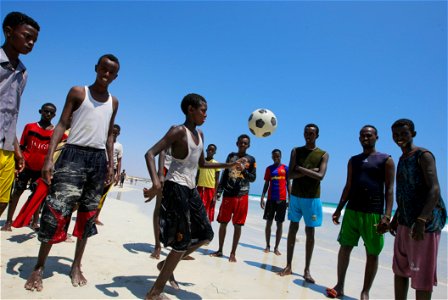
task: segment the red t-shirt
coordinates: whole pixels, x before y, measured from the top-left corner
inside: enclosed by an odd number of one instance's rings
[[[20,144],[23,154],[26,168],[30,169],[34,171],[39,171],[42,169],[45,157],[48,151],[51,138],[53,134],[54,129],[47,130],[43,128],[37,123],[30,123],[25,126],[20,142]]]

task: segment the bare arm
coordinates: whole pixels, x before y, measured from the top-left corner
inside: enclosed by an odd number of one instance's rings
[[[420,158],[420,167],[422,170],[426,185],[429,189],[425,199],[424,198],[425,203],[421,212],[416,221],[412,227],[412,238],[416,240],[423,240],[426,221],[432,217],[432,211],[436,206],[439,200],[440,194],[440,188],[437,175],[436,166],[434,158],[430,152],[424,152]]]
[[[386,233],[390,226],[392,208],[393,204],[394,190],[395,166],[392,158],[389,157],[386,162],[385,169],[385,200],[386,204],[385,209],[385,213],[379,223],[377,227],[377,231],[381,234]]]
[[[326,173],[328,161],[329,159],[329,155],[330,154],[326,153],[322,156],[322,160],[318,170],[312,169],[308,169],[297,165],[295,169],[297,171],[301,173],[306,176],[310,177],[317,180],[323,180],[324,177]]]
[[[268,190],[269,186],[269,180],[265,180],[265,181],[261,197],[260,201],[260,205],[263,210],[265,207],[265,200],[264,202],[265,195]]]
[[[106,148],[108,160],[108,171],[107,176],[105,182],[106,185],[113,183],[114,179],[114,174],[113,151],[114,138],[113,133],[113,127],[115,122],[115,118],[118,108],[119,103],[118,102],[117,98],[113,96],[112,98],[113,108],[113,112],[110,120],[107,140],[106,144]],[[117,173],[120,174],[121,164],[121,159],[119,159],[119,169],[117,165]]]
[[[351,188],[352,174],[352,170],[351,159],[350,159],[347,166],[347,176],[346,183],[343,190],[339,203],[335,211],[332,216],[333,223],[336,225],[340,224],[339,220],[341,213],[342,210],[346,204],[348,200],[349,193]]]
[[[25,163],[22,152],[20,148],[18,141],[16,136],[14,139],[14,155],[16,163],[16,169],[19,173],[23,171],[25,167]]]
[[[58,144],[61,140],[63,136],[66,129],[68,128],[72,114],[81,104],[85,96],[85,92],[83,87],[72,87],[69,92],[67,96],[65,104],[59,121],[57,125],[54,130],[53,134],[50,141],[49,149],[46,155],[42,170],[42,178],[49,184],[51,183],[53,164],[53,156]]]

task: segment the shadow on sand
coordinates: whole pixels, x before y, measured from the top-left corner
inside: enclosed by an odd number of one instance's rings
[[[265,248],[262,247],[249,244],[243,243],[242,244],[241,242],[237,244],[240,245],[240,246],[252,249],[263,251]]]
[[[21,278],[26,280],[32,272],[37,260],[37,257],[17,257],[9,260],[6,266],[6,273],[13,275],[17,275]],[[46,261],[45,268],[43,275],[43,279],[45,279],[53,276],[54,273],[65,274],[69,276],[71,269],[71,265],[73,260],[65,257],[55,256],[49,256]],[[63,261],[67,262],[68,264],[61,262]]]
[[[328,297],[327,296],[326,289],[327,287],[321,285],[309,283],[307,282],[303,279],[296,279],[292,282],[295,284],[302,287],[310,289],[319,293],[322,294],[322,298],[330,298]],[[358,298],[355,298],[348,296],[345,295],[342,297],[338,299],[352,300],[356,300]]]
[[[253,261],[243,261],[250,266],[255,267],[269,271],[276,273],[282,272],[283,268],[267,264]],[[301,276],[301,275],[296,273],[292,273],[292,275]]]
[[[100,284],[95,286],[108,297],[118,297],[121,295],[115,290],[122,288],[128,289],[136,298],[140,299],[144,299],[146,294],[150,289],[155,282],[156,276],[117,276],[113,278],[111,283],[105,284]],[[199,295],[182,289],[177,290],[168,285],[166,285],[164,289],[165,294],[175,295],[178,299],[202,299]],[[187,286],[191,286],[193,284],[185,283],[179,283],[179,285]]]
[[[128,244],[123,244],[123,247],[129,252],[134,254],[138,254],[140,252],[147,253],[149,254],[153,252],[155,248],[154,246],[147,243],[126,243]],[[161,256],[165,256],[167,255],[162,249],[161,254]]]

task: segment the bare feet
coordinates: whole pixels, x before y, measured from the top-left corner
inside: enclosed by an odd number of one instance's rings
[[[77,267],[72,267],[71,273],[70,274],[72,285],[75,287],[80,286],[80,287],[85,285],[87,284],[87,280],[83,275],[81,269]]]
[[[360,293],[362,294],[361,295],[360,299],[363,300],[369,300],[369,293],[365,291],[364,291]]]
[[[218,251],[220,250],[217,251],[210,254],[211,257],[222,257],[223,255],[222,251]]]
[[[2,231],[12,231],[11,224],[12,223],[7,221],[0,229]]]
[[[229,258],[229,262],[237,262],[236,257],[234,253],[231,253]]]
[[[33,291],[35,290],[39,292],[43,289],[43,285],[42,280],[44,267],[40,267],[32,272],[28,279],[24,287],[28,290]]]
[[[172,273],[169,278],[169,280],[168,280],[170,284],[174,289],[179,290],[180,288],[176,280],[175,279],[174,274]],[[165,262],[165,259],[157,264],[157,268],[160,272],[161,271]],[[168,299],[166,298],[160,298],[161,299]],[[155,299],[159,299],[159,298],[155,298]],[[151,299],[150,297],[149,299]]]
[[[311,283],[313,283],[314,285],[315,281],[311,276],[309,271],[304,271],[304,276],[303,276],[306,282]]]
[[[157,246],[153,249],[155,250],[151,253],[150,257],[156,259],[160,259],[161,250],[161,246],[158,246],[157,248]]]
[[[290,275],[292,274],[292,270],[290,266],[285,267],[282,271],[281,271],[277,273],[278,275],[284,277],[282,276]]]
[[[195,260],[195,258],[189,255],[185,256],[181,259],[184,260]]]
[[[280,256],[281,254],[277,248],[275,248],[274,251],[275,255]]]
[[[94,221],[96,225],[103,226],[104,224],[100,221],[97,219],[94,220]]]
[[[149,291],[145,297],[145,300],[161,300],[170,299],[164,293],[160,293],[158,294],[152,291]]]
[[[269,246],[265,246],[267,247],[262,251],[265,253],[269,253],[270,251],[270,247]]]
[[[32,223],[34,224],[30,224],[30,227],[33,231],[38,232],[40,228],[38,224]]]

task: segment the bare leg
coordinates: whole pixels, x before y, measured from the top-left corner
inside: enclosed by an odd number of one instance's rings
[[[292,266],[291,268],[292,261],[295,245],[296,239],[296,235],[299,228],[299,223],[297,222],[292,222],[291,220],[288,233],[287,244],[287,264],[285,268],[280,272],[279,271],[278,275],[283,276],[292,274]]]
[[[275,244],[274,253],[279,256],[281,254],[278,249],[279,244],[282,236],[282,222],[276,222],[277,224],[276,236],[276,240]]]
[[[337,293],[337,295],[341,295],[341,297],[344,293],[344,289],[346,273],[347,270],[349,265],[350,257],[353,247],[349,246],[341,246],[339,250],[338,256],[337,271],[337,275],[338,279],[337,283],[333,288]]]
[[[33,290],[40,291],[43,289],[43,285],[42,281],[44,266],[52,246],[52,244],[45,243],[41,243],[38,256],[38,259],[33,271],[28,278],[26,283],[25,284],[25,289],[33,291]]]
[[[2,203],[4,202],[0,203],[0,216],[2,215],[8,204],[9,203]]]
[[[161,250],[160,237],[160,229],[159,218],[160,208],[162,197],[158,195],[156,198],[156,202],[153,214],[153,226],[155,241],[155,246],[154,250],[151,254],[150,257],[155,259],[159,259],[160,257]]]
[[[18,203],[19,199],[23,192],[23,190],[19,189],[15,189],[13,193],[10,198],[9,205],[8,204],[7,218],[5,224],[1,227],[0,231],[12,231],[12,227],[11,226],[13,217]]]
[[[234,231],[232,247],[229,259],[230,262],[236,262],[236,251],[241,234],[241,231],[242,225],[238,225],[234,224]]]
[[[409,278],[403,277],[396,275],[394,275],[394,289],[395,299],[398,300],[403,300],[407,299],[408,290],[409,286]]]
[[[372,285],[377,272],[378,266],[378,256],[376,255],[367,254],[367,258],[365,270],[364,282],[363,289],[361,293],[361,300],[368,300],[369,298],[369,292]]]
[[[315,280],[311,277],[310,270],[310,265],[314,248],[315,239],[314,241],[315,228],[313,227],[307,227],[306,225],[305,229],[306,235],[306,253],[305,262],[304,277],[305,281],[311,283],[315,283]]]
[[[98,209],[97,210],[97,211],[94,221],[96,225],[102,226],[105,224],[103,223],[99,220],[99,216],[102,209],[102,208]],[[104,201],[103,204],[104,206]]]
[[[264,250],[265,254],[266,253],[270,252],[270,238],[271,232],[272,220],[267,220],[266,223],[265,231],[266,247]]]
[[[87,238],[83,239],[79,238],[77,240],[76,246],[75,255],[70,274],[72,284],[74,287],[79,286],[83,286],[87,284],[87,280],[83,275],[81,269],[81,262],[83,254],[84,253],[87,241]]]
[[[416,290],[416,300],[430,300],[432,295],[432,292],[430,291]]]
[[[34,214],[32,220],[31,224],[30,225],[31,229],[38,231],[39,229],[39,218],[42,207],[42,204],[41,204]]]
[[[210,254],[210,256],[215,257],[222,257],[223,255],[223,247],[226,234],[226,231],[227,223],[220,223],[219,234],[219,247],[218,251],[214,252],[215,253]]]

